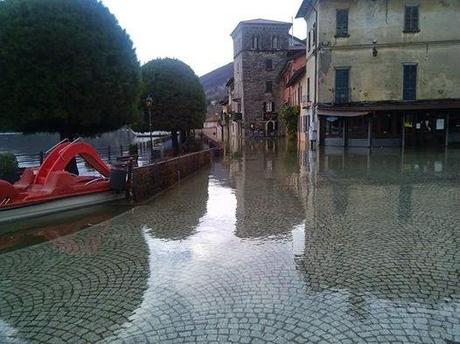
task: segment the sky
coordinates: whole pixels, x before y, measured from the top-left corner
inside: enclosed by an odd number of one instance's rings
[[[154,58],[163,57],[172,57],[180,59],[192,67],[196,74],[200,76],[232,61],[232,41],[230,34],[237,25],[239,21],[260,18],[291,22],[301,4],[302,0],[133,0],[101,0],[117,18],[120,24],[128,33],[134,43],[138,58],[142,64]],[[305,38],[305,24],[303,19],[296,19],[294,23],[294,35],[300,38]]]

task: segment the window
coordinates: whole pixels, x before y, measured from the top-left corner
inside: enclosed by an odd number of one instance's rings
[[[313,38],[313,46],[316,47],[316,41],[317,37],[316,37],[317,35],[316,22],[313,26],[313,30],[312,34]]]
[[[310,102],[310,78],[307,78],[307,102]]]
[[[275,111],[275,103],[273,102],[264,102],[264,112],[267,113],[271,113]]]
[[[403,100],[415,100],[416,98],[416,94],[417,72],[417,65],[415,64],[406,64],[408,65],[403,65]]]
[[[273,70],[273,60],[271,59],[266,59],[265,62],[265,66],[267,71],[269,71]]]
[[[272,91],[272,81],[266,81],[265,88],[265,93],[271,93]]]
[[[419,6],[406,6],[405,9],[404,30],[404,32],[412,33],[415,32],[419,32]]]
[[[299,85],[298,90],[298,94],[297,105],[301,105],[302,97],[302,87],[303,86]]]
[[[338,138],[343,137],[343,121],[339,118],[332,116],[327,116],[324,122],[325,136],[325,137],[332,138]]]
[[[338,103],[345,103],[349,102],[349,68],[336,68],[335,83],[335,102]]]
[[[348,9],[340,9],[336,11],[336,37],[347,37],[348,35]]]
[[[281,48],[279,46],[279,37],[277,36],[273,36],[272,39],[272,49],[277,49]]]
[[[255,50],[259,49],[259,37],[257,36],[253,36],[252,39],[252,50]]]

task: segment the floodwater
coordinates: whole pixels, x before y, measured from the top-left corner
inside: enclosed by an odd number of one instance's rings
[[[281,141],[253,141],[242,147],[239,141],[231,145],[226,158],[182,181],[180,185],[145,205],[133,208],[113,218],[70,234],[68,227],[60,238],[57,233],[46,242],[7,250],[0,254],[0,343],[146,343],[428,343],[448,343],[460,340],[459,232],[460,216],[460,150],[451,149],[440,152],[401,152],[397,150],[299,150]]]

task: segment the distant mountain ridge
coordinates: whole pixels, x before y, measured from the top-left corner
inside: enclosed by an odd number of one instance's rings
[[[216,113],[220,113],[221,109],[219,105],[220,101],[224,100],[227,94],[226,88],[226,84],[231,77],[233,77],[233,61],[208,73],[200,77],[201,84],[202,84],[206,94],[208,107],[207,116],[208,118],[216,114]]]

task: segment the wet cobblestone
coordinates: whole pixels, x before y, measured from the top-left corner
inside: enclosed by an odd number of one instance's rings
[[[460,340],[459,288],[460,152],[453,150],[439,155],[364,155],[360,153],[290,152],[280,142],[261,142],[249,146],[237,157],[215,163],[210,171],[200,172],[147,205],[138,207],[111,220],[72,235],[0,255],[0,343],[354,343],[444,343]],[[437,172],[430,168],[438,162]],[[444,168],[439,173],[439,160]]]

